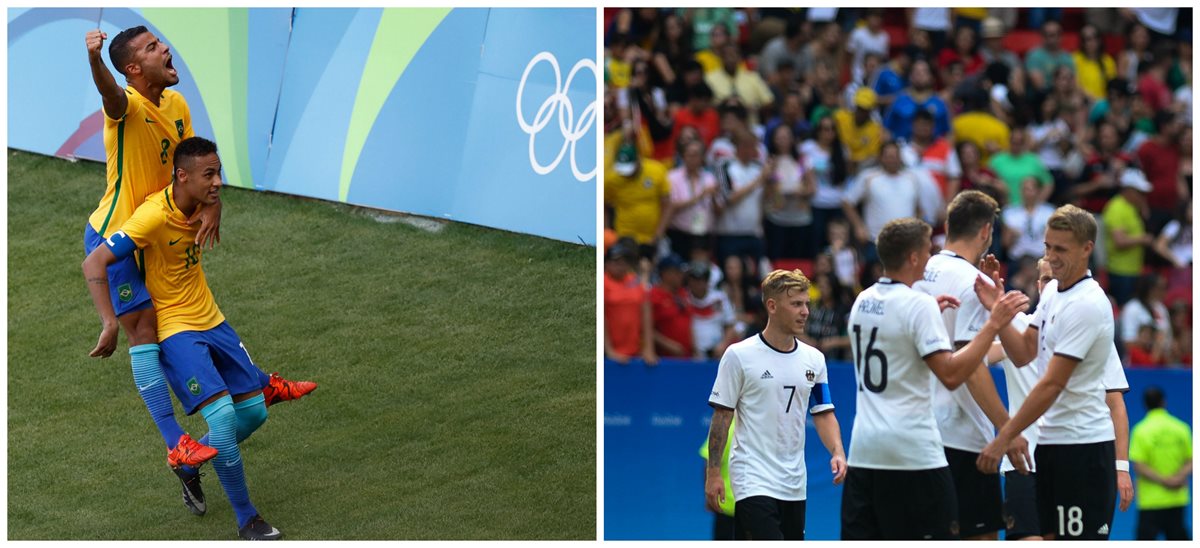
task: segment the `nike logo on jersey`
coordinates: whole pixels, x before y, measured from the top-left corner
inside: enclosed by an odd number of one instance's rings
[[[172,246],[179,242],[182,238],[183,237],[181,237],[169,242],[169,246]]]
[[[769,371],[770,370],[767,370],[762,374],[761,379],[773,379],[773,377]]]
[[[148,123],[152,124],[156,123],[154,120],[147,118],[145,119],[146,123]]]

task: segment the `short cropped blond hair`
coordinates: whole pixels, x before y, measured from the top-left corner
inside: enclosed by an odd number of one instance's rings
[[[1061,230],[1071,232],[1078,243],[1083,244],[1096,241],[1098,229],[1096,222],[1090,213],[1074,205],[1069,204],[1057,208],[1047,221],[1047,229]]]
[[[787,295],[793,290],[807,292],[811,285],[810,281],[799,268],[794,270],[774,270],[766,276],[761,285],[762,298],[764,305],[768,299],[775,299]]]

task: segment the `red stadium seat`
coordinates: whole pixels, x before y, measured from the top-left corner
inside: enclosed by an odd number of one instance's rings
[[[787,270],[792,270],[799,269],[804,273],[806,277],[810,277],[813,275],[814,263],[812,260],[806,259],[782,259],[782,258],[775,261],[772,266],[776,269]]]
[[[1079,50],[1081,40],[1078,32],[1068,32],[1064,31],[1061,40],[1061,45],[1062,49],[1071,52]]]
[[[1043,39],[1038,31],[1019,29],[1011,31],[1002,38],[1001,44],[1003,48],[1010,50],[1023,58],[1027,52],[1041,45]]]
[[[889,49],[895,51],[907,45],[909,37],[907,27],[889,26],[885,26],[884,29],[888,35],[889,39]]]
[[[1105,52],[1112,56],[1116,60],[1119,56],[1125,45],[1123,36],[1116,34],[1105,34],[1103,37]]]
[[[1077,32],[1081,30],[1085,23],[1085,8],[1075,7],[1062,8],[1061,24],[1065,31]]]
[[[1170,290],[1164,295],[1164,303],[1169,306],[1176,302],[1185,302],[1190,307],[1193,301],[1192,288],[1190,287],[1184,287],[1180,286]]]
[[[1107,269],[1099,268],[1093,271],[1093,277],[1100,286],[1105,289],[1106,293],[1110,290],[1109,279]]]

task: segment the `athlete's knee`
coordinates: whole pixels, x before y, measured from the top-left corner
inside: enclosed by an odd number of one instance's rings
[[[211,440],[215,443],[219,443],[219,440],[229,440],[236,439],[238,424],[237,414],[232,401],[228,396],[224,396],[204,406],[201,410],[201,414],[209,426]]]
[[[237,440],[240,442],[246,439],[263,424],[264,424],[268,417],[268,413],[264,397],[260,394],[253,398],[233,404],[237,420]]]

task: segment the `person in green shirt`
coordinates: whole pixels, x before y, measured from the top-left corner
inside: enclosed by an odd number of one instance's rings
[[[1065,66],[1074,71],[1074,62],[1071,53],[1062,48],[1062,38],[1063,30],[1061,25],[1058,21],[1048,20],[1041,26],[1043,41],[1042,45],[1030,51],[1026,56],[1025,63],[1029,78],[1035,89],[1046,90],[1050,88],[1052,83],[1052,77],[1059,67]]]
[[[721,458],[720,472],[723,479],[727,495],[725,500],[721,502],[720,513],[714,513],[713,540],[735,540],[739,538],[735,521],[733,517],[735,512],[735,503],[729,469],[730,449],[733,443],[726,443]],[[710,457],[708,435],[699,451],[700,456],[707,462]],[[730,423],[728,431],[728,439],[733,439],[736,417]]]
[[[1184,512],[1190,501],[1189,485],[1192,468],[1192,446],[1190,426],[1166,412],[1164,394],[1160,388],[1151,385],[1142,393],[1148,414],[1132,429],[1129,455],[1137,475],[1137,494],[1139,510],[1137,532],[1137,540],[1154,540],[1163,532],[1168,540],[1187,540],[1191,537],[1184,524]]]
[[[1139,170],[1132,168],[1125,168],[1120,175],[1120,193],[1106,204],[1101,214],[1104,230],[1110,293],[1121,307],[1133,296],[1136,280],[1140,277],[1144,264],[1145,247],[1153,245],[1154,236],[1146,231],[1145,220],[1148,215],[1147,195],[1152,187]]]
[[[1038,193],[1039,203],[1048,201],[1054,189],[1054,179],[1036,152],[1028,150],[1029,137],[1027,128],[1014,128],[1010,134],[1010,146],[1008,151],[1001,151],[991,156],[989,166],[1004,183],[1008,191],[1008,204],[1015,206],[1022,206],[1020,188],[1023,180],[1029,177],[1037,179],[1041,185]]]

